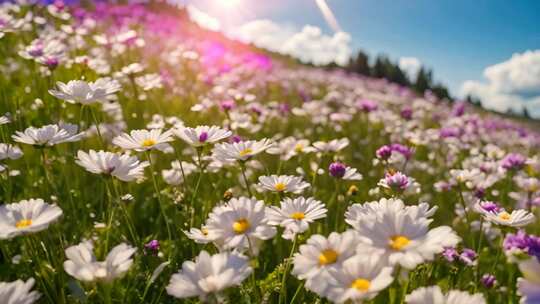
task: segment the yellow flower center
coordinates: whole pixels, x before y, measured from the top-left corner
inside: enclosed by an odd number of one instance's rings
[[[302,144],[298,143],[299,144],[296,144],[294,149],[295,151],[295,152],[299,153],[303,152],[304,146]]]
[[[240,151],[239,154],[242,157],[246,156],[252,153],[254,151],[250,148],[246,148],[246,149]]]
[[[208,230],[206,228],[202,228],[201,231],[203,235],[207,236],[208,234]]]
[[[392,237],[390,243],[390,247],[395,250],[401,250],[410,243],[410,239],[409,239],[406,237],[401,235],[397,235],[397,236]]]
[[[358,278],[351,284],[351,288],[354,288],[360,291],[364,292],[368,290],[370,286],[370,281],[363,278]]]
[[[302,212],[295,212],[291,214],[291,218],[297,220],[301,220],[305,218],[305,214]]]
[[[276,191],[281,192],[285,190],[286,190],[286,185],[283,183],[280,182],[276,184],[275,185],[274,187]]]
[[[152,139],[147,139],[143,141],[142,144],[143,147],[150,147],[156,144],[156,141]]]
[[[357,194],[359,189],[358,188],[357,186],[353,185],[351,185],[348,190],[347,193],[349,196],[354,195],[356,195]]]
[[[32,225],[32,220],[30,219],[21,219],[15,224],[16,228],[22,229],[20,228],[25,228]]]
[[[504,211],[500,213],[499,213],[498,217],[500,217],[498,218],[505,221],[510,220],[511,216],[508,212]]]
[[[320,255],[319,256],[319,265],[325,265],[335,263],[338,257],[338,253],[332,249],[327,249],[323,251],[322,251]]]
[[[250,224],[248,220],[244,218],[238,220],[233,223],[233,230],[238,234],[244,233],[244,232],[250,228]]]

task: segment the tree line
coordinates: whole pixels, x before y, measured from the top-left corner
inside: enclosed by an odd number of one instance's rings
[[[434,82],[433,75],[432,70],[423,66],[421,67],[414,78],[412,80],[399,66],[398,62],[393,62],[385,55],[378,55],[372,65],[370,62],[370,57],[360,49],[356,55],[351,58],[346,66],[344,67],[348,72],[370,77],[387,79],[388,81],[411,88],[419,94],[423,94],[428,90],[441,99],[452,99],[447,88],[443,84]]]

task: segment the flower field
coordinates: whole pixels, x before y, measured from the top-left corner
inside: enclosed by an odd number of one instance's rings
[[[463,103],[437,99],[434,94],[417,95],[412,90],[381,80],[307,66],[202,29],[190,22],[185,10],[162,5],[112,4],[100,3],[92,6],[20,4],[0,3],[0,303],[408,303],[413,304],[540,303],[540,225],[537,219],[540,202],[540,131]]]

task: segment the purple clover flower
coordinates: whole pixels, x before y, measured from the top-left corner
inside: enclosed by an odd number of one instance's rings
[[[150,254],[155,255],[157,254],[160,247],[159,241],[154,239],[144,245],[145,251],[145,252],[149,252]]]
[[[203,143],[207,141],[206,140],[208,139],[208,133],[206,132],[202,132],[199,136],[199,142]]]
[[[490,201],[482,201],[484,202],[480,202],[479,205],[484,211],[489,212],[498,212],[502,210],[502,206],[501,208],[497,203]]]
[[[406,120],[410,120],[412,117],[413,112],[411,108],[410,107],[406,107],[402,109],[400,113],[401,117]]]
[[[458,117],[462,116],[465,112],[465,103],[463,102],[459,102],[455,104],[452,110],[452,115],[456,117]]]
[[[373,100],[367,99],[361,99],[363,100],[359,100],[357,103],[358,108],[367,113],[377,110],[378,106]]]
[[[225,100],[220,103],[221,110],[228,111],[234,108],[235,107],[235,103],[234,100]]]
[[[449,262],[454,262],[456,258],[460,257],[456,249],[452,247],[445,247],[442,253],[442,256]]]
[[[346,171],[346,167],[343,163],[337,162],[335,162],[331,164],[330,163],[329,170],[330,175],[336,178],[341,178],[345,175]]]
[[[501,165],[504,169],[511,170],[518,170],[523,168],[525,164],[526,160],[526,159],[523,155],[516,153],[510,153],[502,160],[502,164]]]
[[[376,150],[376,154],[377,158],[381,159],[386,160],[390,157],[392,153],[392,149],[391,147],[387,145],[383,145],[378,149]]]
[[[473,266],[477,257],[477,253],[473,250],[468,248],[464,248],[459,256],[460,261],[462,262],[468,266]]]
[[[401,154],[407,159],[409,159],[412,155],[412,151],[409,147],[396,143],[395,143],[391,145],[392,152],[393,151],[395,151]]]
[[[404,191],[409,185],[409,179],[406,175],[401,173],[402,172],[387,172],[385,175],[385,181],[386,183],[391,189],[399,191]]]
[[[278,107],[278,108],[280,112],[280,113],[285,114],[289,113],[290,112],[290,108],[289,104],[285,103],[280,103]]]
[[[234,143],[237,143],[243,141],[242,137],[241,137],[238,135],[232,135],[234,136],[230,137],[230,141]]]
[[[477,187],[474,191],[474,196],[479,199],[482,199],[485,195],[485,189],[481,187]]]
[[[439,130],[439,134],[441,138],[458,137],[460,136],[461,131],[459,128],[451,127],[445,127],[447,128],[442,128]]]
[[[55,57],[49,57],[45,59],[44,63],[48,68],[52,70],[56,68],[59,64],[59,60]]]
[[[497,281],[495,276],[491,274],[484,274],[481,279],[481,282],[484,287],[490,289],[494,287],[496,285]]]

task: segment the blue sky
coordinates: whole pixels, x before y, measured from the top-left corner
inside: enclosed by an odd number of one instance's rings
[[[389,55],[391,59],[397,60],[401,57],[416,57],[425,65],[433,69],[436,80],[446,84],[453,94],[458,94],[464,82],[471,80],[476,81],[467,92],[476,92],[484,98],[497,100],[499,109],[515,104],[527,104],[536,109],[540,109],[540,87],[534,89],[536,100],[522,99],[520,89],[502,89],[491,85],[485,86],[484,70],[488,67],[509,60],[513,54],[540,49],[540,1],[466,0],[393,0],[326,0],[343,30],[351,36],[350,44],[353,50],[362,49],[372,56],[381,53]],[[278,24],[299,30],[306,24],[319,27],[327,36],[335,33],[327,24],[314,0],[277,0],[267,1],[257,0],[184,0],[217,18],[227,27],[235,27],[256,19],[268,19]],[[528,66],[531,59],[538,66],[538,70],[534,69],[532,86],[540,85],[540,53],[519,58],[494,75],[490,81],[497,82],[515,71],[515,66]],[[531,97],[529,85],[526,98]],[[520,71],[522,75],[531,71]],[[225,5],[231,1],[237,4]],[[509,100],[507,94],[513,94]]]
[[[394,58],[405,56],[417,57],[420,61],[433,68],[437,77],[451,87],[456,91],[464,80],[481,79],[483,68],[508,59],[514,53],[520,53],[527,50],[540,48],[540,1],[464,0],[419,0],[413,1],[397,0],[330,0],[326,2],[331,7],[343,30],[351,34],[353,47],[365,49],[371,54],[385,53]],[[267,17],[277,20],[317,25],[330,32],[313,0],[295,0],[274,11],[269,11]]]

